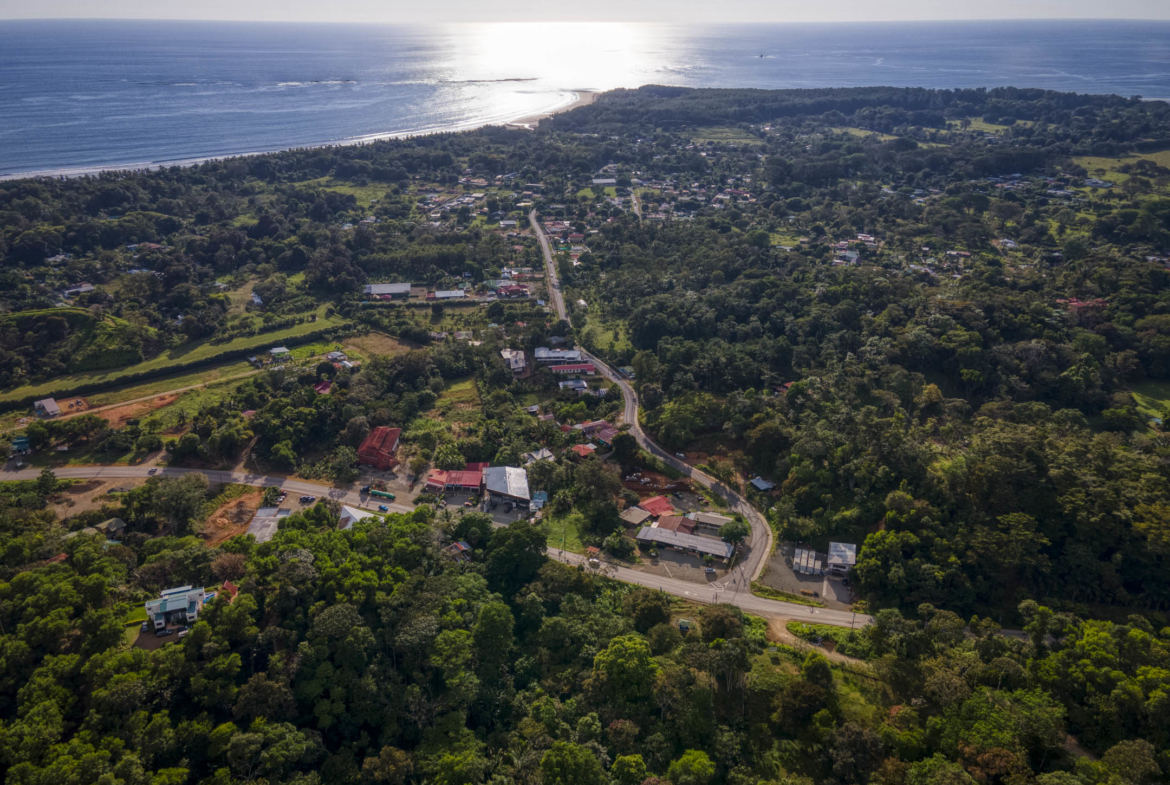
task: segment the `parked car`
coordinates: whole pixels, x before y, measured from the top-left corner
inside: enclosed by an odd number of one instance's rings
[[[367,494],[370,492],[371,486],[369,485],[365,485],[360,488],[360,493],[363,494]]]
[[[381,512],[388,512],[389,510],[388,506],[386,505],[379,505],[377,509]]]
[[[189,631],[186,629],[179,631],[177,637],[180,639],[184,638],[188,633]]]
[[[308,504],[314,502],[317,498],[314,496],[308,495],[304,495],[300,497],[300,502],[303,504]]]
[[[164,628],[156,632],[156,637],[163,637],[168,636],[174,633],[174,630]]]
[[[463,506],[465,507],[469,507],[469,508],[474,506],[474,502],[472,500],[468,500],[464,502]]]
[[[682,460],[686,460],[686,455],[680,452],[676,452],[674,456]]]
[[[140,632],[148,632],[150,628],[150,624],[149,621],[144,621],[141,625]]]
[[[706,575],[712,575],[712,576],[717,574],[715,569],[711,567],[706,567],[704,571]]]

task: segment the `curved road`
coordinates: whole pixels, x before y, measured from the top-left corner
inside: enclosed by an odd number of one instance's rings
[[[604,377],[617,384],[622,391],[624,402],[623,422],[630,426],[629,430],[642,448],[668,465],[725,499],[732,510],[741,513],[752,527],[751,547],[747,555],[722,582],[725,588],[724,600],[748,609],[755,601],[772,603],[751,594],[751,582],[759,577],[773,548],[773,533],[764,516],[739,493],[725,484],[679,459],[661,447],[646,435],[639,423],[637,396],[629,382],[607,363],[582,349],[582,354],[592,361]],[[568,319],[563,295],[548,239],[538,220],[537,214],[534,209],[529,215],[529,221],[539,241],[545,260],[550,296],[559,319]],[[806,607],[789,603],[779,604],[800,608]],[[695,586],[687,582],[676,581],[679,585]],[[643,583],[629,578],[629,582]],[[826,614],[834,612],[818,610]],[[841,612],[848,617],[851,613]]]

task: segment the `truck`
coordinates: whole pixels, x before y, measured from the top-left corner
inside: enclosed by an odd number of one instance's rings
[[[387,491],[372,489],[368,493],[372,496],[388,499],[392,501],[396,499],[396,495],[392,493]]]

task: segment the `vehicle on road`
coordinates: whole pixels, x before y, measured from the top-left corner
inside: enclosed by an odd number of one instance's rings
[[[367,485],[361,487],[359,493],[362,494],[369,494],[371,489],[371,486]]]
[[[396,499],[396,495],[388,491],[374,490],[370,490],[368,494],[376,497],[388,499],[392,501]]]
[[[157,467],[153,467],[148,470],[148,475],[152,475],[156,474],[158,470]]]
[[[383,504],[378,506],[378,510],[381,512],[386,512],[390,511],[388,506]]]
[[[676,452],[674,456],[682,460],[686,460],[686,455],[680,452]]]

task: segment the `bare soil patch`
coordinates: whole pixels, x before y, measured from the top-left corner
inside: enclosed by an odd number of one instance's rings
[[[64,518],[93,510],[99,510],[106,504],[115,504],[115,501],[108,495],[112,492],[129,490],[145,482],[145,478],[105,480],[93,479],[75,483],[60,493],[61,501],[49,506],[60,518]]]
[[[203,525],[203,533],[208,547],[216,547],[232,537],[247,531],[248,525],[262,501],[262,491],[255,490],[229,501],[214,512]]]
[[[181,393],[169,393],[164,395],[144,401],[98,412],[98,416],[103,417],[114,429],[123,427],[131,420],[140,419],[151,412],[174,403],[181,395]]]

